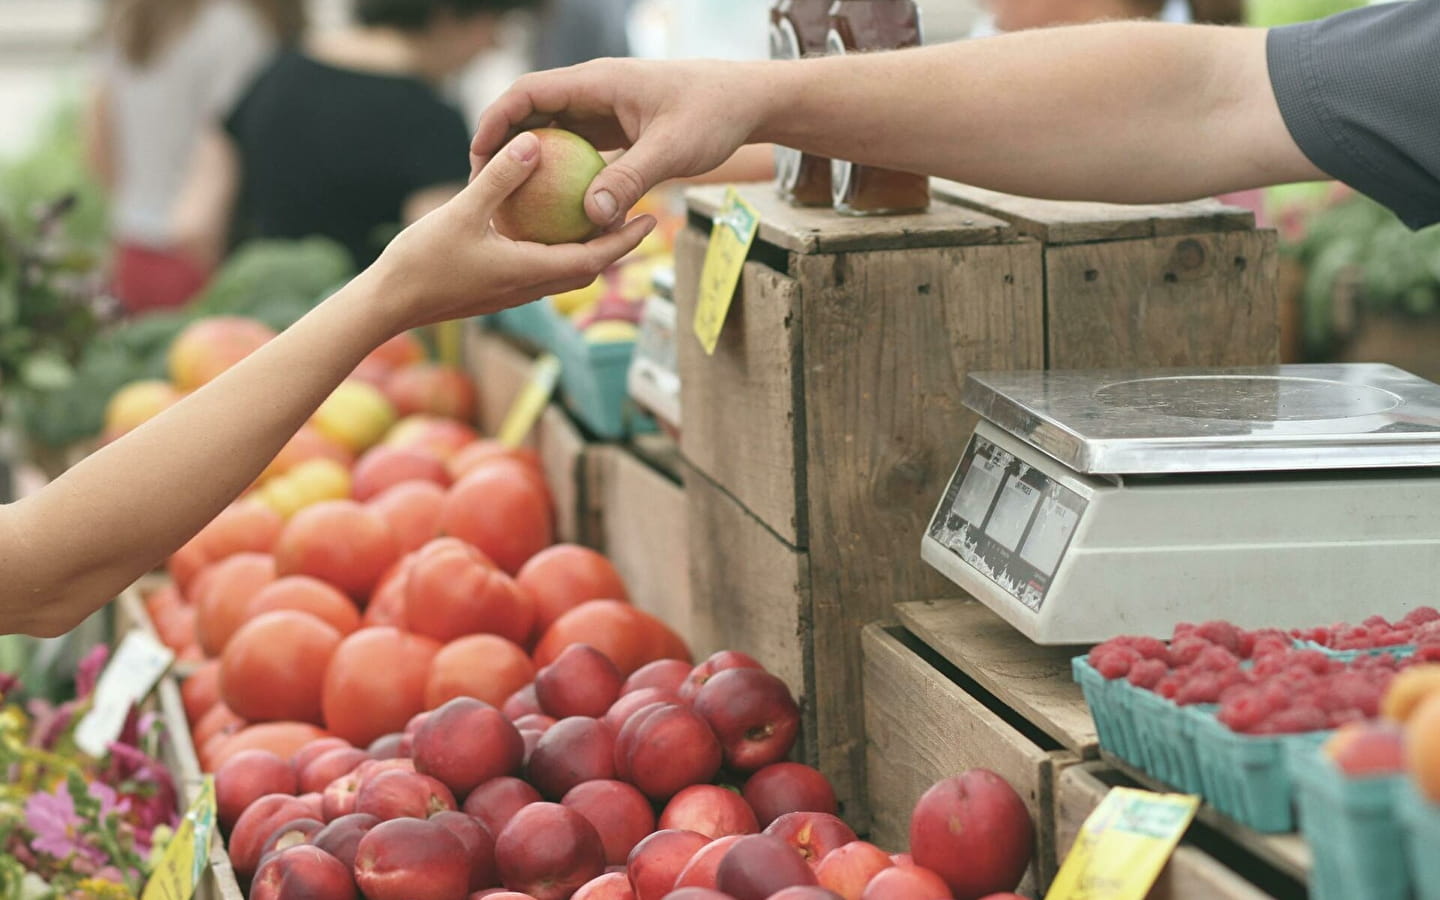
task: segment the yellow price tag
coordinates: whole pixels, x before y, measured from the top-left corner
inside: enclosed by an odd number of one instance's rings
[[[1199,805],[1199,798],[1191,795],[1161,794],[1130,788],[1113,788],[1087,819],[1046,895],[1046,900],[1143,900],[1148,894],[1194,817]]]
[[[759,216],[752,206],[742,199],[733,187],[727,189],[725,206],[715,218],[701,274],[699,295],[694,320],[694,331],[708,356],[713,354],[735,293],[747,254],[758,230]]]
[[[518,447],[524,442],[538,420],[555,389],[561,369],[560,361],[552,354],[547,353],[536,359],[527,382],[515,399],[499,430],[498,440],[507,447]]]
[[[166,846],[142,894],[142,900],[188,900],[192,897],[208,863],[212,832],[216,819],[216,802],[213,777],[205,776],[199,793]]]

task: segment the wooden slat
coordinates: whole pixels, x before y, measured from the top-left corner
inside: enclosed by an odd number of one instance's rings
[[[484,329],[472,319],[466,323],[466,369],[476,384],[479,401],[479,424],[483,434],[493,435],[498,431],[515,398],[526,383],[532,362],[531,356],[497,334]]]
[[[969,598],[902,602],[895,607],[900,622],[924,643],[1068,749],[1086,758],[1098,755],[1098,741],[1094,723],[1079,686],[1073,679],[1070,660],[1082,650],[1075,648],[1036,645],[978,601]]]
[[[1274,363],[1278,357],[1275,234],[1249,231],[1051,247],[1046,254],[1049,367],[1059,369],[1248,365]]]
[[[542,468],[554,502],[556,538],[559,542],[580,542],[583,538],[582,513],[585,468],[582,461],[590,446],[566,413],[554,404],[550,404],[542,414],[534,434],[534,444],[540,457]]]
[[[714,355],[707,356],[688,324],[693,321],[707,238],[695,229],[685,229],[677,244],[676,296],[682,404],[686,411],[680,446],[687,461],[726,488],[790,544],[805,547],[804,512],[798,501],[805,481],[797,469],[804,415],[798,410],[800,366],[799,291],[795,281],[758,263],[747,263]]]
[[[792,207],[778,198],[771,185],[738,185],[740,195],[753,206],[761,217],[758,240],[783,249],[805,254],[966,245],[993,244],[1010,239],[1011,231],[1005,223],[989,215],[941,201],[934,202],[928,212],[909,215],[866,217],[843,216],[828,209]],[[724,205],[725,187],[712,186],[692,189],[686,194],[691,210],[710,220]]]
[[[1149,895],[1150,900],[1262,900],[1269,895],[1210,855],[1193,846],[1181,844],[1161,874]],[[1101,780],[1105,773],[1103,765],[1093,763],[1068,768],[1058,776],[1055,793],[1055,824],[1057,860],[1063,862],[1086,819],[1110,790],[1111,785]]]
[[[909,816],[922,793],[939,780],[976,767],[990,769],[1004,778],[1021,795],[1036,827],[1036,859],[1021,891],[1033,891],[1046,877],[1039,860],[1053,855],[1049,826],[1053,770],[1064,761],[1040,747],[906,646],[895,632],[874,623],[863,630],[865,716],[872,841],[887,849],[908,847]]]
[[[1157,205],[1135,205],[1041,200],[1005,194],[941,179],[934,179],[931,186],[935,194],[957,204],[994,216],[1009,223],[1017,233],[1033,237],[1052,245],[1057,245],[1206,232],[1248,230],[1255,226],[1253,212],[1211,200]]]
[[[783,541],[701,473],[692,469],[686,472],[685,492],[688,517],[689,566],[692,601],[692,647],[698,659],[720,649],[739,649],[751,655],[790,685],[807,709],[807,722],[813,721],[808,656],[812,642],[809,597],[809,557]],[[805,734],[815,734],[807,724]]]
[[[684,488],[620,447],[604,448],[604,463],[599,467],[601,474],[595,488],[600,516],[599,547],[612,561],[625,582],[633,605],[659,617],[688,640],[693,631],[688,556],[688,515]]]
[[[962,247],[798,258],[797,278],[803,285],[805,451],[804,486],[807,495],[815,632],[815,681],[821,767],[848,774],[838,787],[843,796],[865,797],[863,722],[854,698],[860,694],[859,631],[865,624],[888,616],[895,601],[944,594],[950,584],[919,558],[923,530],[977,419],[959,401],[968,371],[1036,368],[1043,364],[1039,245],[1028,242],[987,247]]]

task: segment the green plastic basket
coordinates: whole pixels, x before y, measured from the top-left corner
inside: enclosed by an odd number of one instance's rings
[[[1122,679],[1108,680],[1089,664],[1085,656],[1072,658],[1072,675],[1080,685],[1096,725],[1097,735],[1102,748],[1132,765],[1143,768],[1143,759],[1140,742],[1136,732],[1133,711],[1133,688]]]
[[[1412,883],[1404,849],[1404,830],[1397,809],[1399,793],[1405,782],[1404,776],[1352,778],[1339,771],[1317,745],[1293,748],[1292,763],[1300,828],[1312,850],[1314,862],[1309,883],[1314,900],[1408,900]],[[1440,845],[1431,844],[1427,850],[1433,855]]]
[[[562,400],[580,422],[601,439],[618,440],[632,434],[653,432],[656,428],[653,419],[639,410],[628,394],[628,373],[635,346],[633,341],[593,343],[586,340],[581,331],[552,311],[551,348],[562,364],[559,386]]]
[[[1396,800],[1404,836],[1404,845],[1407,867],[1416,900],[1440,900],[1440,837],[1440,807],[1426,799],[1411,782],[1406,781],[1396,789]]]
[[[1203,796],[1213,807],[1240,823],[1262,833],[1285,833],[1293,830],[1295,823],[1293,811],[1294,791],[1291,770],[1291,754],[1322,742],[1332,732],[1328,731],[1291,735],[1247,735],[1232,731],[1218,720],[1210,708],[1188,707],[1183,712],[1194,719],[1195,745]]]

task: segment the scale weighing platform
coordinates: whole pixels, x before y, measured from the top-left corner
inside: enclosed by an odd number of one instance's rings
[[[923,538],[922,558],[1039,644],[1095,643],[1123,633],[1168,637],[1177,622],[1227,619],[1245,627],[1296,627],[1362,619],[1376,613],[1392,618],[1440,599],[1440,386],[1385,364],[1333,364],[1234,369],[1086,372],[1047,371],[974,374],[967,381],[963,402],[982,416]]]

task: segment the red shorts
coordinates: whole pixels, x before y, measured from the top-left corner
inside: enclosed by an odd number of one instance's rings
[[[150,310],[180,307],[200,292],[209,280],[209,273],[199,265],[171,251],[160,250],[135,244],[121,244],[116,247],[112,289],[127,313],[134,314]]]

